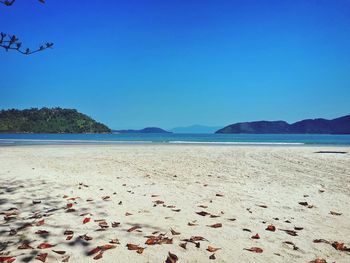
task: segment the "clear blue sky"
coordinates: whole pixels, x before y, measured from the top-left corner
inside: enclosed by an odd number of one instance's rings
[[[17,0],[12,7],[0,6],[0,31],[17,34],[26,46],[35,47],[42,42],[51,41],[55,43],[54,49],[27,56],[0,49],[0,108],[22,108],[52,106],[75,108],[114,128],[139,128],[147,126],[157,126],[165,128],[194,124],[222,126],[235,122],[265,119],[294,121],[305,118],[321,117],[332,118],[350,113],[350,0],[280,0],[276,1],[248,0],[235,1],[189,0],[160,1],[150,0],[117,1],[97,0],[81,0],[67,1],[47,0],[45,6],[34,0]]]

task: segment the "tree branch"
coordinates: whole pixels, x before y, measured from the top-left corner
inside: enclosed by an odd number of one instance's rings
[[[22,42],[19,42],[19,39],[14,35],[9,35],[2,32],[0,34],[0,47],[5,49],[7,51],[11,50],[15,50],[23,54],[28,55],[45,50],[46,49],[51,48],[53,47],[53,43],[46,43],[45,45],[41,45],[38,49],[32,50],[28,48],[24,49],[20,49],[22,48]],[[4,4],[6,6],[12,6],[15,2],[17,0],[0,0],[0,4]],[[45,1],[46,0],[37,0],[44,5]]]
[[[0,34],[0,47],[5,49],[7,51],[11,50],[15,50],[22,54],[28,55],[42,51],[46,49],[51,48],[53,47],[53,43],[47,43],[44,45],[42,45],[38,48],[34,50],[30,50],[29,48],[23,49],[22,46],[22,42],[20,42],[18,38],[14,35],[9,35],[2,32]]]
[[[0,3],[5,5],[8,6],[12,6],[16,0],[0,0]],[[44,4],[45,2],[45,0],[38,0],[39,2]]]

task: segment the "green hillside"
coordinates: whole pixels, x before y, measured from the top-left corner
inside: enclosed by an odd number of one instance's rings
[[[50,108],[40,108],[42,109],[33,108],[31,109],[20,110],[14,109],[0,111],[0,132],[5,133],[5,132],[14,133],[26,132],[31,133],[108,133],[112,131],[105,125],[97,122],[88,116],[79,112],[74,109]]]

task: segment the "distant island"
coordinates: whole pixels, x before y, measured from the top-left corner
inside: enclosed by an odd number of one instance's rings
[[[173,133],[168,131],[167,131],[163,129],[156,127],[149,127],[139,130],[113,130],[114,133]]]
[[[183,134],[187,133],[187,134],[191,133],[195,134],[202,133],[206,134],[211,133],[213,133],[219,129],[221,128],[219,127],[210,126],[198,125],[194,125],[182,127],[176,127],[171,129],[170,131],[176,133],[183,133]]]
[[[0,110],[0,132],[3,133],[110,133],[111,131],[107,126],[101,123],[97,122],[92,118],[73,109],[51,108],[43,108],[39,109],[35,108],[19,110],[16,109],[4,110]]]
[[[215,132],[215,133],[220,134],[286,134],[350,134],[350,115],[330,120],[320,118],[318,119],[308,119],[300,121],[290,124],[284,121],[267,121],[245,122],[229,125]]]

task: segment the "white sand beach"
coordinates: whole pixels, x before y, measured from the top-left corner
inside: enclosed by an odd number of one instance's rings
[[[169,252],[177,256],[179,262],[309,262],[318,258],[331,262],[343,263],[350,262],[350,252],[346,251],[350,246],[350,147],[296,147],[169,145],[134,145],[100,146],[90,145],[86,146],[25,146],[0,148],[0,258],[9,257],[7,262],[39,262],[36,256],[49,262],[96,262],[165,262]],[[349,153],[316,153],[320,151],[344,151]],[[134,244],[137,250],[128,250],[127,244]],[[251,238],[258,233],[259,239]]]

